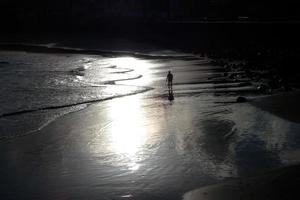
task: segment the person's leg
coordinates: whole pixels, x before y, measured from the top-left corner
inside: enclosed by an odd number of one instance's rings
[[[170,81],[168,83],[168,88],[169,96],[171,94],[172,90],[172,85]]]

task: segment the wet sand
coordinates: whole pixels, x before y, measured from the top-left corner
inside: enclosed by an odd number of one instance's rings
[[[300,176],[299,172],[300,168],[299,162],[297,162],[293,165],[275,170],[271,170],[256,176],[244,178],[235,179],[217,184],[212,185],[193,190],[183,195],[183,200],[221,200],[250,199],[257,200],[262,199],[270,199],[274,200],[285,199],[299,199],[300,195],[298,190],[298,186],[300,183]],[[297,106],[297,102],[299,102],[300,94],[298,90],[294,92],[291,92],[274,95],[256,99],[250,103],[263,110],[269,112],[286,120],[299,123],[299,106]]]
[[[277,170],[266,173],[260,176],[252,177],[251,178],[239,179],[215,185],[209,186],[194,190],[185,194],[183,199],[186,200],[238,200],[242,199],[249,200],[247,199],[258,200],[269,199],[276,200],[283,199],[290,200],[295,199],[299,199],[300,195],[298,190],[298,186],[300,182],[299,165],[295,165]]]
[[[300,111],[300,106],[298,106],[298,103],[300,99],[300,93],[299,91],[296,91],[292,92],[287,92],[275,95],[260,99],[255,100],[257,101],[252,102],[253,104],[254,105],[266,111],[285,119],[296,123],[300,123],[300,119],[299,115]]]
[[[287,121],[280,115],[275,115],[249,103],[238,104],[233,102],[239,94],[243,93],[253,97],[253,88],[248,86],[237,87],[236,83],[228,83],[218,79],[222,73],[222,67],[211,65],[209,59],[197,57],[193,59],[180,58],[156,59],[142,69],[135,65],[134,71],[143,75],[140,79],[117,82],[120,84],[150,87],[154,89],[144,93],[95,103],[82,110],[62,116],[34,134],[0,142],[0,163],[1,188],[0,196],[5,199],[181,199],[185,193],[194,189],[234,178],[243,178],[265,173],[299,161],[298,152],[300,142],[294,140],[300,127],[297,123]],[[174,101],[169,102],[165,85],[165,74],[170,69],[175,73]],[[296,157],[288,157],[292,151]],[[292,148],[285,148],[291,144]]]

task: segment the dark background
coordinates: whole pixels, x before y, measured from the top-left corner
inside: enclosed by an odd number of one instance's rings
[[[217,20],[238,20],[261,21],[286,21],[290,22],[300,19],[299,4],[297,1],[289,0],[282,1],[260,0],[41,0],[28,0],[24,1],[18,0],[1,0],[0,5],[0,13],[1,25],[8,31],[38,31],[55,29],[66,30],[84,31],[81,29],[96,30],[102,30],[106,28],[99,26],[104,23],[165,23],[171,21],[204,20],[212,21]]]
[[[249,21],[260,21],[285,22],[290,23],[300,21],[299,2],[291,0],[280,1],[262,0],[42,0],[0,0],[0,21],[4,32],[12,32],[17,31],[22,32],[51,31],[55,32],[68,31],[84,32],[89,31],[106,31],[111,27],[123,24],[132,24],[141,25],[147,23],[164,23],[194,21],[238,21],[242,22]],[[103,24],[110,24],[110,27],[103,26]]]
[[[298,1],[288,0],[283,1],[259,0],[42,0],[0,0],[0,18],[2,41],[7,38],[11,41],[13,37],[21,38],[29,35],[37,40],[44,37],[66,40],[76,35],[76,40],[85,40],[89,38],[124,38],[132,40],[161,44],[170,47],[200,51],[222,51],[226,46],[226,51],[232,49],[239,53],[248,49],[255,51],[265,48],[280,49],[290,49],[294,51],[298,51],[300,33],[299,28],[300,14]]]

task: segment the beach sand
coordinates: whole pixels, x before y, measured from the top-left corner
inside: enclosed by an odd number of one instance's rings
[[[249,199],[253,199],[252,192],[260,189],[247,190],[247,184],[252,185],[259,181],[263,190],[263,194],[268,194],[269,188],[285,187],[284,183],[275,186],[270,180],[289,180],[298,167],[286,168],[256,178],[256,176],[299,162],[299,140],[295,140],[300,127],[297,122],[297,113],[290,119],[280,111],[290,110],[284,102],[286,96],[297,97],[298,93],[284,94],[275,98],[269,97],[264,98],[253,96],[253,87],[245,86],[238,87],[236,83],[221,82],[222,67],[211,65],[209,59],[194,55],[193,59],[168,57],[163,59],[150,59],[142,68],[130,66],[136,73],[144,75],[138,79],[115,82],[115,84],[145,86],[153,89],[142,93],[90,104],[84,109],[60,117],[34,133],[26,136],[0,141],[0,169],[1,185],[0,196],[4,199],[180,199],[209,199],[212,191],[215,198],[226,199],[242,195]],[[169,101],[165,84],[165,77],[168,70],[174,72],[174,101]],[[239,94],[245,94],[256,100],[248,103],[233,103]],[[194,191],[193,189],[230,180],[240,178],[242,179]],[[295,157],[289,157],[292,151]],[[292,183],[290,191],[294,191]],[[239,180],[243,184],[236,184]]]
[[[239,179],[215,185],[209,186],[194,190],[185,194],[183,200],[229,200],[242,199],[249,200],[247,199],[258,200],[269,199],[276,200],[283,199],[290,200],[295,199],[299,199],[300,195],[298,189],[300,181],[300,173],[299,175],[300,165],[292,166],[269,172],[259,176],[249,178]]]
[[[261,109],[271,113],[289,121],[295,122],[296,123],[300,123],[300,119],[299,115],[300,111],[300,106],[298,106],[298,102],[300,101],[300,93],[299,91],[296,91],[292,92],[286,92],[282,94],[273,95],[265,98],[256,100],[257,101],[252,102],[253,104]]]
[[[270,199],[274,200],[285,199],[299,199],[300,195],[298,190],[298,186],[300,183],[300,167],[299,162],[297,162],[293,165],[276,170],[272,170],[253,177],[235,179],[218,184],[208,186],[193,190],[187,193],[183,197],[184,200],[222,200],[249,199],[255,200]],[[299,124],[299,106],[297,106],[297,102],[299,102],[300,94],[298,90],[294,92],[284,93],[257,99],[250,103],[262,109],[282,118]]]

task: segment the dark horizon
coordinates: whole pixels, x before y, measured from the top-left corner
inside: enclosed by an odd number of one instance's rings
[[[53,0],[39,1],[35,0],[23,1],[13,0],[15,1],[2,0],[0,4],[1,13],[0,18],[4,32],[13,32],[46,29],[78,29],[88,27],[98,27],[104,24],[110,23],[112,24],[167,23],[171,21],[181,22],[192,21],[239,21],[243,23],[248,21],[255,22],[274,21],[287,22],[300,20],[300,14],[298,11],[299,3],[289,0],[282,3],[267,1],[262,2],[257,0],[240,2],[236,0],[206,0],[200,1],[192,0],[188,1],[180,0],[145,0],[141,1],[135,0],[120,0],[116,1],[100,0],[102,1],[92,0],[87,1],[79,0]]]

